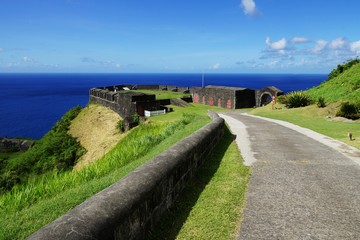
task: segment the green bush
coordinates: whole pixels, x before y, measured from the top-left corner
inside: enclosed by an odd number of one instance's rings
[[[356,104],[347,102],[343,103],[342,102],[340,109],[336,114],[336,116],[344,117],[350,119],[359,119],[360,117],[359,108]]]
[[[125,127],[124,120],[122,119],[120,119],[117,124],[117,128],[118,128],[120,132],[124,132],[125,131]]]
[[[11,189],[16,184],[26,182],[29,178],[46,173],[50,171],[63,171],[72,168],[80,157],[84,154],[85,150],[75,138],[68,134],[71,121],[79,114],[82,109],[79,105],[69,111],[56,123],[52,129],[39,140],[35,144],[34,146],[24,153],[8,161],[1,173],[0,182],[0,192]]]
[[[285,104],[286,100],[286,99],[285,95],[281,95],[277,97],[277,102],[283,104]]]
[[[140,117],[136,112],[133,116],[132,123],[135,125],[139,125],[140,119]]]
[[[288,93],[284,98],[284,104],[285,104],[287,108],[295,108],[307,106],[311,104],[311,100],[309,96],[307,95],[302,91],[296,91],[294,92]]]
[[[124,132],[129,130],[134,127],[138,126],[140,123],[140,116],[136,113],[131,117],[125,117],[124,119],[120,119],[117,124],[117,128],[118,128],[120,132]]]
[[[322,108],[326,107],[326,105],[325,98],[323,97],[319,97],[317,102],[317,106],[320,108]]]

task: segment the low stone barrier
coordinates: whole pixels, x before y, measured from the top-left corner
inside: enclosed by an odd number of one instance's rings
[[[224,120],[213,112],[209,112],[212,122],[171,147],[167,150],[133,171],[116,183],[98,193],[64,215],[32,235],[27,239],[141,239],[145,238],[147,231],[156,228],[156,224],[164,211],[170,208],[183,189],[206,159],[223,136]]]

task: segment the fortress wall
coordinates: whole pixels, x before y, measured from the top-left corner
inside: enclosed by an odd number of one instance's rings
[[[159,89],[162,90],[173,91],[182,92],[189,91],[190,94],[190,89],[189,87],[177,86],[161,85],[159,85]]]
[[[235,109],[235,91],[227,89],[209,88],[194,88],[193,91],[193,97],[194,103],[198,103],[207,105],[220,107],[222,108]]]
[[[235,96],[236,101],[235,102],[235,109],[242,108],[256,107],[256,99],[255,90],[247,89],[245,89],[241,91],[236,91]]]
[[[192,88],[192,92],[193,98],[194,103],[198,103],[207,105],[211,106],[215,106],[223,108],[234,109],[250,107],[254,107],[256,105],[255,100],[255,91],[250,89],[239,89],[228,87],[222,87],[224,88],[216,87],[208,87],[204,88]]]
[[[97,89],[90,89],[89,100],[100,104],[104,106],[109,108],[117,113],[123,118],[134,115],[136,112],[136,104],[131,101],[131,96],[126,95],[122,94],[117,94],[113,92],[105,90]]]
[[[149,229],[154,229],[163,212],[171,207],[183,189],[223,136],[224,120],[215,113],[210,112],[209,116],[213,118],[212,122],[170,148],[130,173],[121,180],[90,198],[69,212],[32,235],[27,239],[126,239],[143,239]]]
[[[98,97],[90,95],[90,100],[91,102],[95,102],[109,108],[117,113],[122,117],[123,116],[122,113],[119,112],[119,107],[117,103],[112,101],[109,101],[105,99]]]

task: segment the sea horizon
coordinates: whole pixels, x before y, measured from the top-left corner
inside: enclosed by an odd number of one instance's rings
[[[129,84],[137,85],[146,84],[151,84],[175,86],[190,87],[202,87],[202,73],[0,73],[0,93],[3,98],[0,104],[0,137],[22,137],[38,139],[42,137],[61,117],[65,112],[77,105],[85,107],[89,100],[89,89],[95,87]],[[211,85],[241,87],[253,89],[260,89],[269,86],[274,86],[285,92],[300,90],[305,90],[315,86],[327,79],[327,74],[288,74],[284,73],[276,74],[252,73],[248,74],[240,73],[204,73],[204,86]]]

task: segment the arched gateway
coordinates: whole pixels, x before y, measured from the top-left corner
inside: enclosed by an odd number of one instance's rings
[[[273,86],[270,86],[256,91],[256,106],[258,107],[263,106],[268,104],[272,101],[272,97],[275,96],[275,97],[285,94],[281,90]]]

